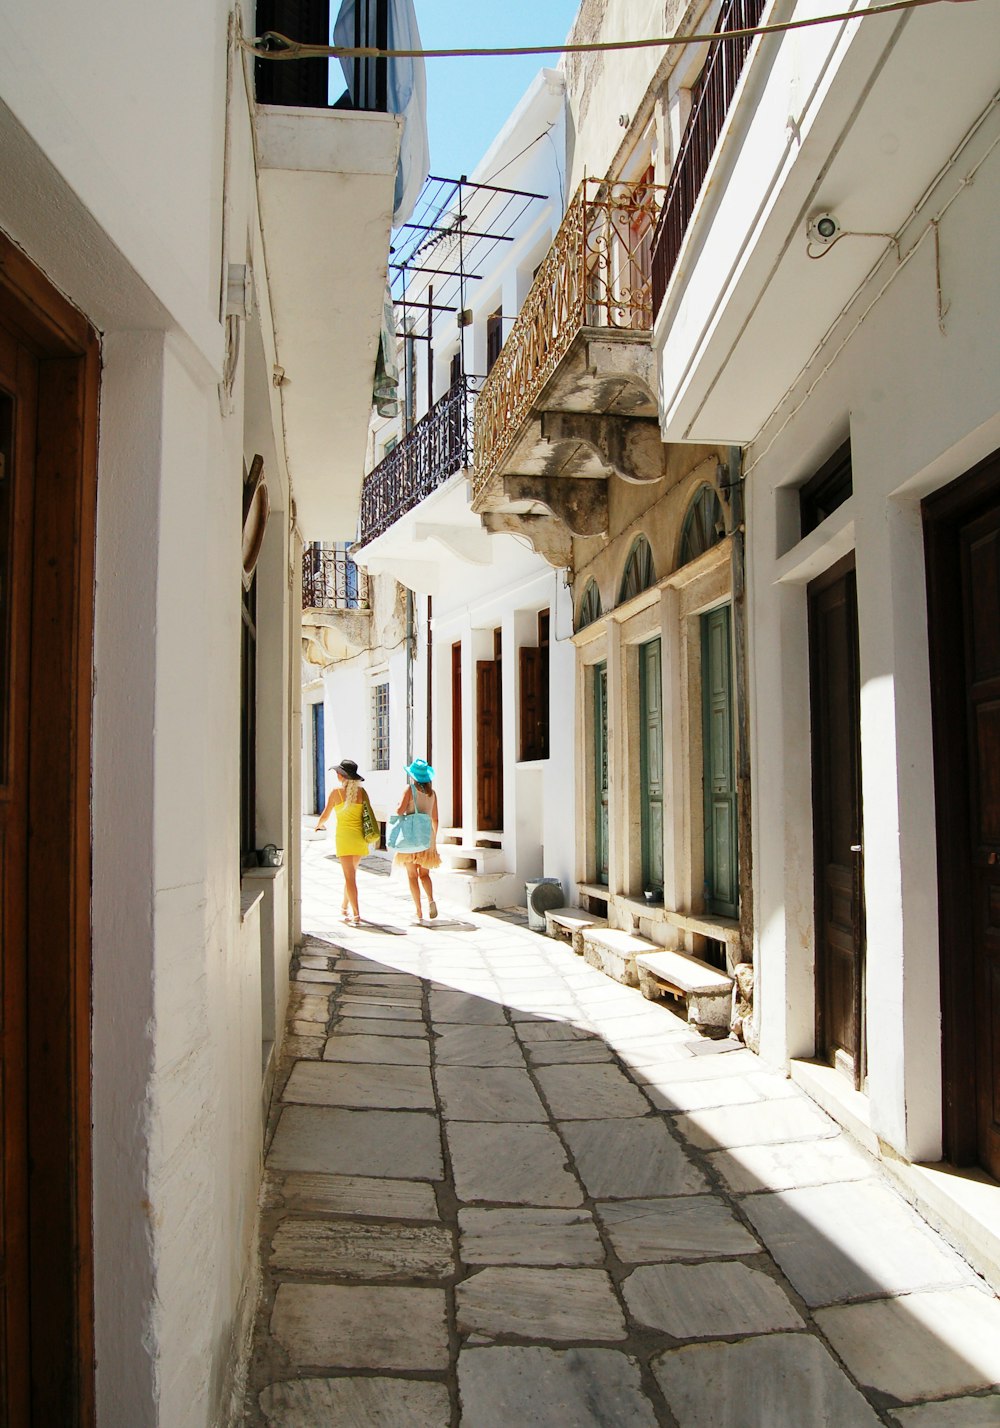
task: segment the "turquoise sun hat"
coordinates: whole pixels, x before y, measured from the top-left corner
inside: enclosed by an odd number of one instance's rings
[[[434,777],[434,769],[423,758],[416,758],[406,769],[407,774],[417,783],[431,783]]]

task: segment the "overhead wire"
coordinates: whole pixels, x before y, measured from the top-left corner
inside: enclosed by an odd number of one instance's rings
[[[242,40],[243,46],[260,59],[279,61],[303,60],[313,58],[365,58],[369,59],[432,58],[482,58],[600,53],[680,46],[715,42],[719,37],[717,33],[688,33],[666,36],[526,46],[401,49],[367,46],[336,46],[302,43],[276,31],[268,31],[252,40]],[[886,3],[821,15],[725,31],[727,40],[783,33],[827,24],[867,18],[941,3],[976,3],[976,0],[890,0]]]

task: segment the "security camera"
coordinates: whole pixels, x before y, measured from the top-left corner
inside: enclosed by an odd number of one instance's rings
[[[840,222],[829,212],[822,212],[814,215],[808,220],[807,229],[807,237],[812,242],[823,245],[829,245],[837,237],[841,230]]]

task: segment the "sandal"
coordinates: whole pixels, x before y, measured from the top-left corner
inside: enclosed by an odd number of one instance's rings
[[[438,914],[437,906],[435,901],[431,900],[428,903],[428,915],[430,919],[435,919]]]

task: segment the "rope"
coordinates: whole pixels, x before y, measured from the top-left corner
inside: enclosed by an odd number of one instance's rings
[[[854,10],[754,27],[706,33],[595,42],[574,42],[548,46],[492,47],[449,49],[383,49],[375,47],[328,46],[298,42],[276,31],[268,31],[252,40],[241,40],[242,47],[258,58],[269,60],[301,60],[315,58],[359,58],[382,59],[409,58],[463,58],[504,57],[622,51],[649,48],[663,48],[729,39],[749,38],[798,30],[824,24],[853,20],[941,3],[974,3],[976,0],[890,0],[890,2]]]

